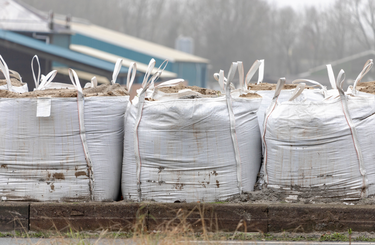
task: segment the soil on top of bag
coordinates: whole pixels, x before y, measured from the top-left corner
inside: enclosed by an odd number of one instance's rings
[[[243,94],[238,97],[245,98],[261,98],[263,97],[258,94],[254,93],[246,93],[248,94]]]
[[[188,86],[180,84],[176,86],[173,86],[163,87],[159,89],[161,92],[168,93],[177,93],[182,90],[187,89],[197,92],[203,95],[216,96],[221,93],[219,91],[203,88],[196,86]]]
[[[251,90],[255,91],[262,90],[276,90],[276,88],[277,84],[266,83],[254,84],[250,83],[252,84],[249,84],[248,89]],[[285,84],[283,88],[283,90],[294,89],[297,87],[297,84]],[[314,88],[310,86],[306,86],[305,89],[314,89]]]
[[[357,89],[358,91],[372,94],[375,94],[375,81],[371,81],[373,82],[361,82],[357,84]]]
[[[0,97],[7,98],[22,98],[45,97],[77,97],[77,91],[74,89],[49,89],[45,90],[38,90],[30,92],[22,93],[22,94],[5,90],[0,90]],[[87,88],[83,90],[84,97],[103,96],[125,96],[129,94],[125,87],[121,86],[120,84],[108,85],[103,84],[95,88]]]
[[[10,70],[10,78],[12,86],[19,87],[23,86],[26,83],[22,83],[21,80],[22,80],[21,77],[18,72]],[[7,83],[2,73],[0,73],[0,86],[4,85],[8,84]]]

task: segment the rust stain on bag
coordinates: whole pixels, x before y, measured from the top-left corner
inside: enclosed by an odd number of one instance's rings
[[[2,168],[7,168],[7,165],[6,164],[2,164],[1,167]]]

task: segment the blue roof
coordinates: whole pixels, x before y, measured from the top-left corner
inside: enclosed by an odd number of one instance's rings
[[[72,51],[68,49],[51,44],[47,44],[41,41],[36,40],[32,38],[10,31],[0,29],[0,39],[6,40],[16,44],[20,45],[39,51],[47,53],[51,55],[59,57],[86,65],[95,68],[103,70],[112,72],[114,68],[114,63],[106,61],[83,54]],[[128,68],[122,67],[119,73],[128,73]]]

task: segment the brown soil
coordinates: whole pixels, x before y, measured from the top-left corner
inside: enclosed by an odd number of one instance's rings
[[[124,96],[129,95],[129,94],[125,87],[120,85],[120,84],[115,83],[114,85],[105,85],[107,84],[100,85],[95,88],[90,88],[84,89],[84,94],[86,97],[95,96]]]
[[[250,90],[256,91],[261,90],[275,90],[277,84],[266,83],[262,83],[260,84],[250,84],[248,88]],[[297,84],[285,84],[283,88],[283,90],[293,89],[297,87]],[[306,85],[306,89],[314,89],[313,87],[307,86]]]
[[[190,89],[193,91],[195,91],[203,95],[215,95],[215,96],[219,94],[219,91],[203,88],[195,86],[187,86],[183,85],[179,84],[181,85],[165,87],[158,89],[162,92],[167,93],[177,93],[181,90],[186,89]]]
[[[14,92],[10,92],[6,90],[0,90],[0,97],[7,98],[22,98],[45,97],[49,96],[52,97],[77,97],[77,91],[70,89],[48,89],[50,90],[45,90],[28,92],[20,94]],[[129,95],[126,89],[122,86],[118,84],[112,85],[101,85],[96,88],[89,88],[83,90],[85,97],[100,96],[124,96]]]
[[[372,94],[375,94],[375,81],[371,81],[373,82],[361,82],[357,84],[357,89],[358,91]]]
[[[238,97],[245,98],[260,98],[262,97],[258,94],[254,93],[246,93],[248,94],[243,94]]]
[[[25,84],[21,82],[21,78],[18,72],[10,70],[10,77],[12,86],[19,87],[23,86]],[[5,85],[7,84],[5,79],[2,73],[1,74],[2,76],[0,78],[0,86]]]

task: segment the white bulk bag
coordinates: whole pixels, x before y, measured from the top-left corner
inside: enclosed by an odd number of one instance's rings
[[[10,72],[14,73],[14,72],[9,70],[7,65],[1,55],[0,56],[0,69],[4,75],[7,85],[0,85],[0,90],[6,90],[14,92],[21,93],[28,92],[28,88],[27,83],[22,83],[22,79],[20,75],[18,74],[14,74],[18,76],[20,80],[20,82],[24,85],[20,86],[13,86],[11,80],[10,76]]]
[[[147,82],[138,98],[129,103],[125,118],[125,129],[124,152],[122,175],[122,193],[125,200],[153,200],[161,202],[171,202],[180,201],[193,202],[197,201],[212,202],[218,200],[224,200],[243,191],[252,191],[261,162],[261,141],[256,116],[256,111],[261,102],[261,98],[250,99],[230,96],[230,86],[226,87],[226,95],[219,96],[212,98],[186,99],[172,99],[157,101],[145,100],[146,92],[153,93],[147,88],[155,79],[156,75]],[[234,64],[229,73],[229,82],[234,77],[236,65]],[[150,62],[148,72],[153,69],[154,63]]]
[[[335,96],[319,101],[291,101],[276,103],[282,87],[278,85],[273,102],[268,110],[264,124],[264,131],[262,136],[265,147],[264,163],[265,171],[265,181],[268,187],[279,188],[287,190],[301,190],[316,196],[350,198],[364,197],[375,193],[374,183],[375,179],[375,154],[372,148],[375,144],[375,97],[371,95],[345,94],[342,88],[342,70],[336,80],[339,96]]]
[[[129,100],[129,96],[98,96],[85,98],[76,73],[71,70],[70,74],[72,81],[78,92],[78,96],[74,98],[43,97],[33,98],[0,98],[1,125],[0,132],[0,196],[2,200],[59,201],[94,201],[116,200],[119,194],[123,145],[124,114]]]

